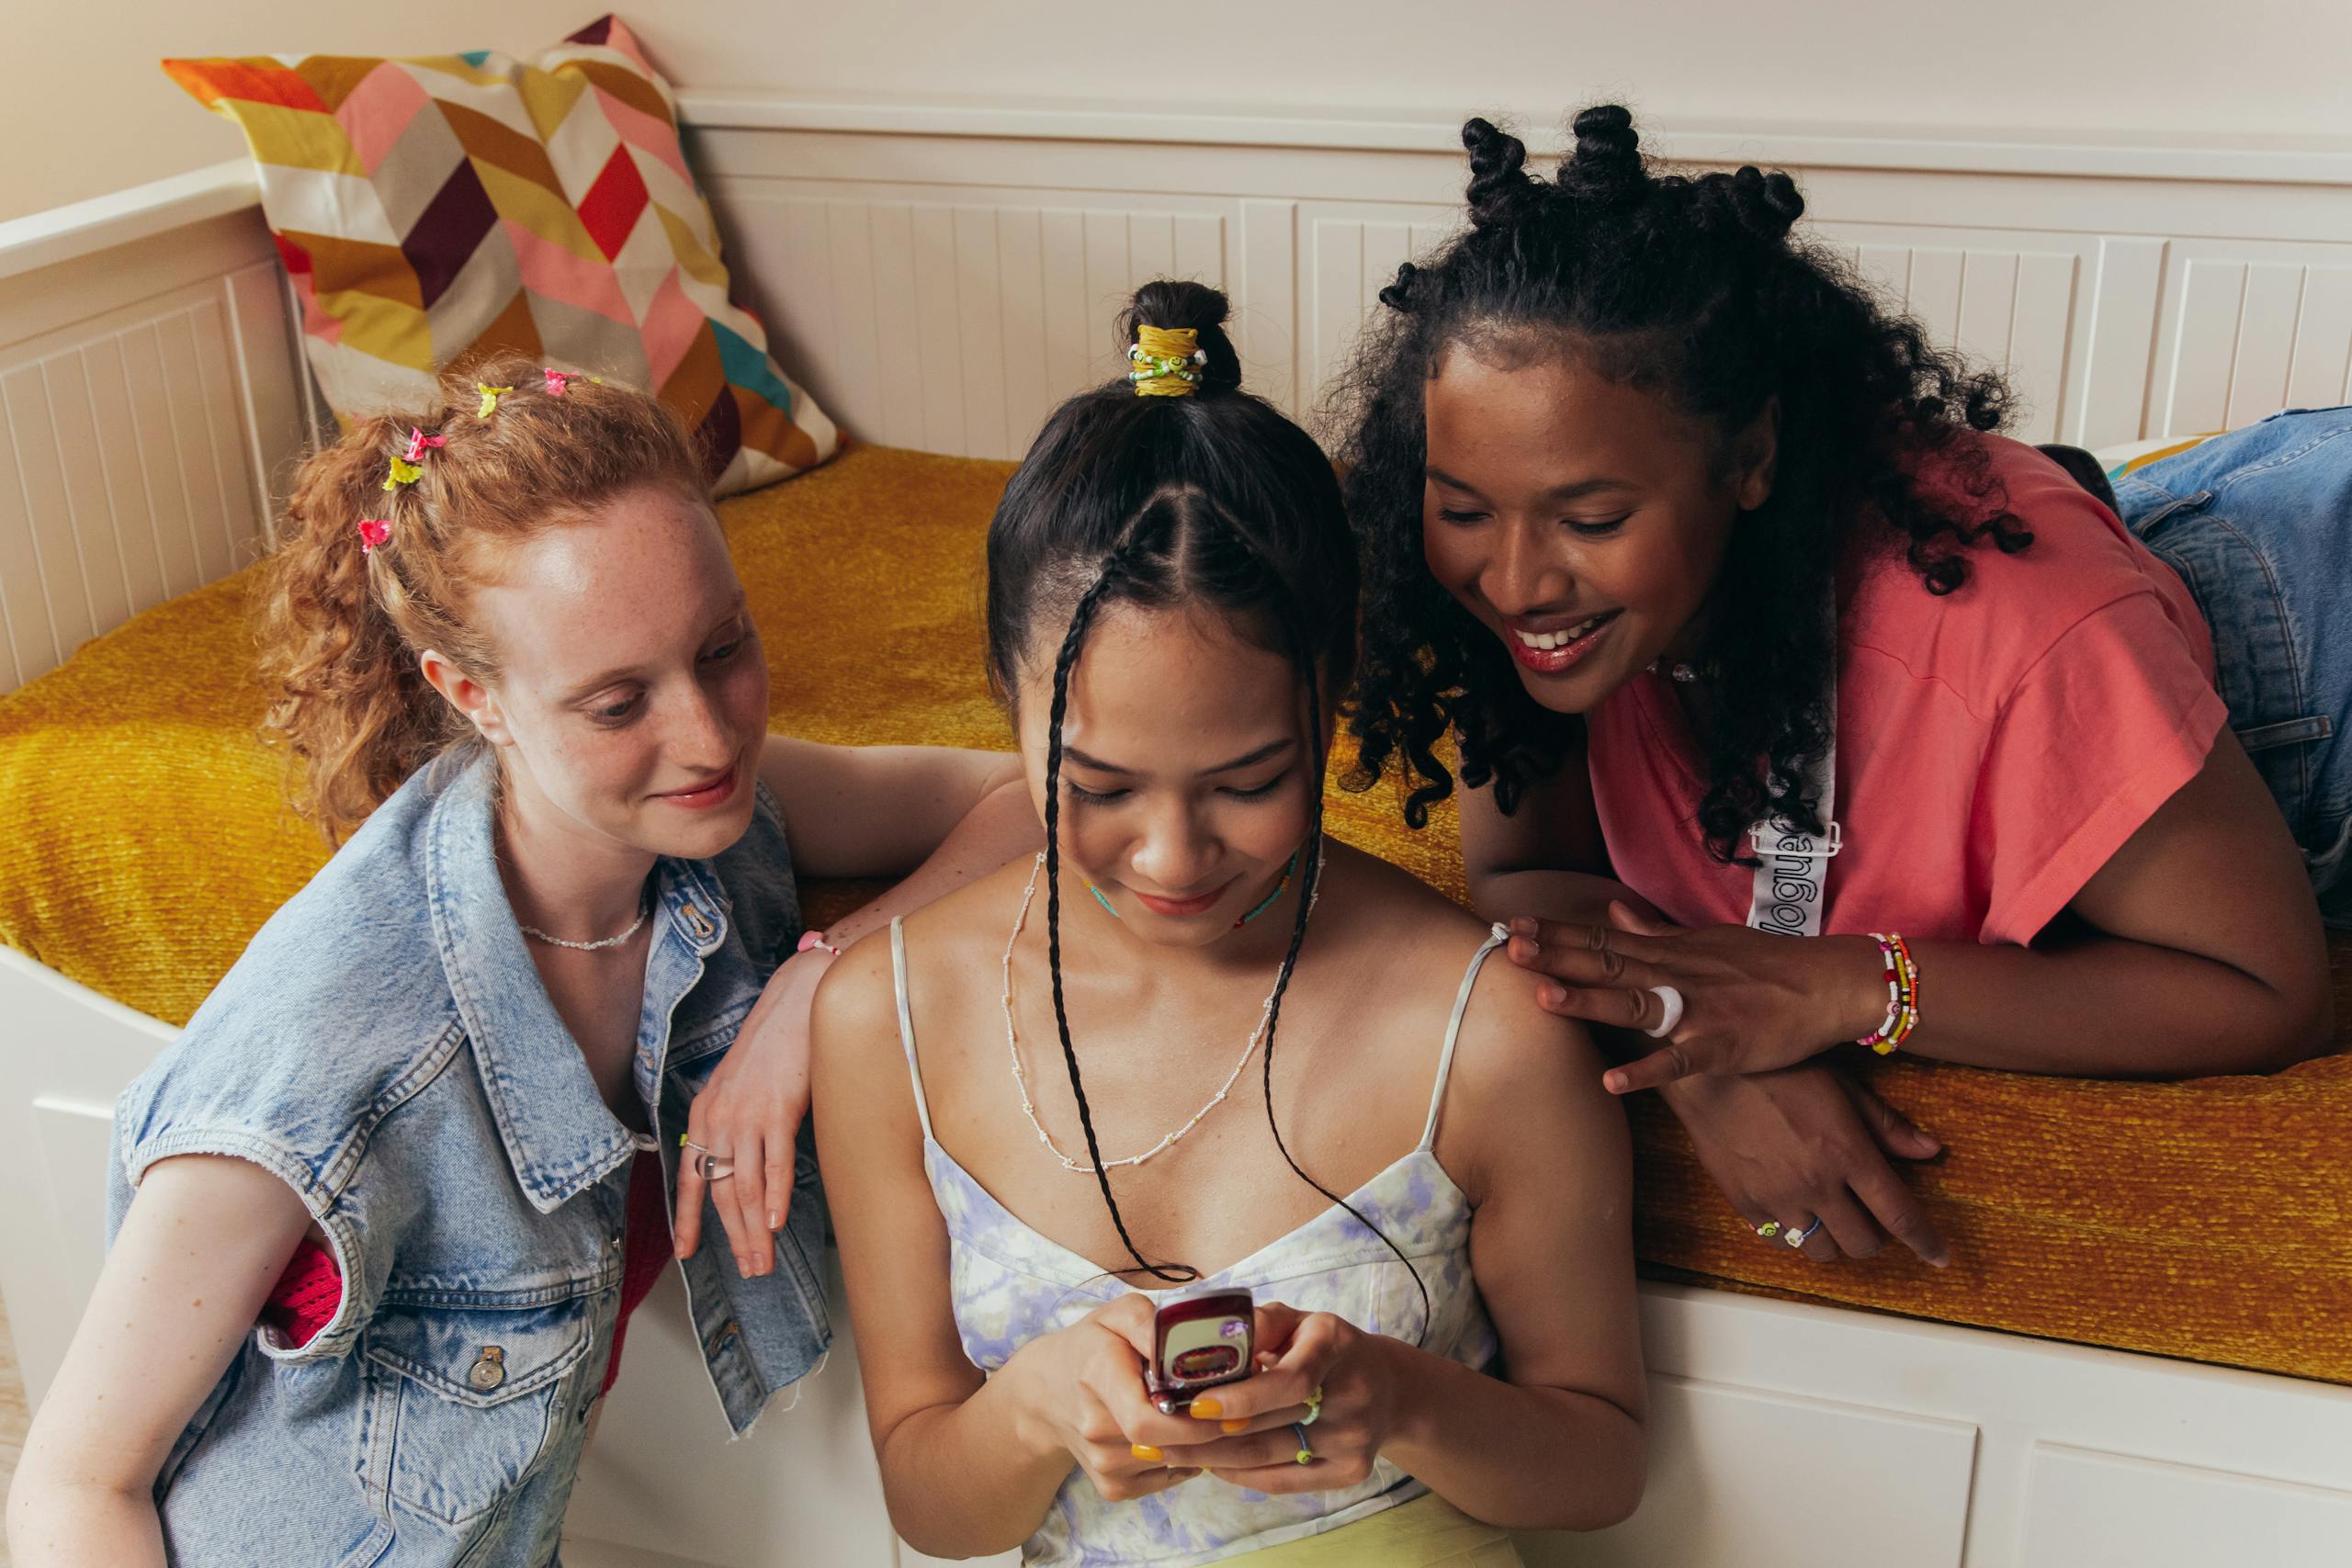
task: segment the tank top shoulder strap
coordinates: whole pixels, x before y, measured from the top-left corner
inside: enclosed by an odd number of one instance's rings
[[[916,1105],[925,1141],[934,1141],[914,1039],[910,1003],[902,918],[893,917],[890,925],[890,942],[897,1013],[902,1047],[908,1065]],[[1448,1057],[1451,1054],[1451,1041],[1449,1037]]]
[[[1508,928],[1498,923],[1492,926],[1488,936],[1470,959],[1457,992],[1446,1029],[1426,1122],[1418,1149],[1425,1152],[1433,1145],[1442,1105],[1456,1048],[1460,1030],[1477,977],[1487,957],[1508,940]],[[901,1000],[903,1017],[903,991]]]

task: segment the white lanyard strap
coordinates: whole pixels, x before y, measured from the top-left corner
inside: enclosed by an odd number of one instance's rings
[[[1842,829],[1834,817],[1837,705],[1833,673],[1826,704],[1827,745],[1804,772],[1804,781],[1817,802],[1817,813],[1826,830],[1817,837],[1801,830],[1784,818],[1775,817],[1753,824],[1747,833],[1749,850],[1758,857],[1747,925],[1761,931],[1812,937],[1821,934],[1827,864],[1842,850]]]

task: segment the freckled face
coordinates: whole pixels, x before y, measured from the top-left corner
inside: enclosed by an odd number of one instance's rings
[[[1548,710],[1586,712],[1661,657],[1680,650],[1713,584],[1738,511],[1761,505],[1770,491],[1770,435],[1744,434],[1737,445],[1750,460],[1724,478],[1711,432],[1647,390],[1605,379],[1567,354],[1536,355],[1520,367],[1499,367],[1455,347],[1425,388],[1427,457],[1423,508],[1424,557],[1436,579],[1504,644],[1528,693]]]
[[[748,827],[754,807],[755,774],[767,726],[768,677],[759,640],[715,517],[707,502],[650,486],[626,493],[582,522],[546,529],[512,553],[498,581],[481,590],[474,608],[503,664],[492,691],[496,718],[485,731],[500,743],[518,807],[554,813],[562,827],[614,845],[688,858],[706,858],[731,845]]]
[[[1098,614],[1069,680],[1059,827],[1064,863],[1101,890],[1131,931],[1148,941],[1195,947],[1220,938],[1274,888],[1307,833],[1313,801],[1298,682],[1292,662],[1243,638],[1216,614],[1119,604]],[[1040,631],[1022,675],[1017,708],[1020,740],[1031,792],[1044,816],[1055,633]]]

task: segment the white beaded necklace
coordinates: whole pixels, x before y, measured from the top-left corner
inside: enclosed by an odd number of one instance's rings
[[[1022,1109],[1041,1142],[1067,1170],[1086,1175],[1114,1168],[1138,1166],[1174,1145],[1218,1105],[1222,1103],[1267,1034],[1276,997],[1290,966],[1287,957],[1261,1010],[1261,1017],[1234,1067],[1214,1095],[1189,1120],[1139,1155],[1102,1161],[1100,1168],[1073,1158],[1060,1148],[1037,1116],[1022,1059],[1013,1014],[1012,968],[1014,950],[1035,897],[1046,856],[1041,852],[1035,859],[1004,954],[1001,1000],[1012,1070],[1020,1095]],[[1319,897],[1320,847],[1316,854],[1316,891],[1307,904],[1309,919]]]

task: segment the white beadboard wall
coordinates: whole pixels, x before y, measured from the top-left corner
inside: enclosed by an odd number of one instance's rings
[[[1166,141],[1037,140],[1029,120],[1007,118],[1007,136],[886,134],[823,130],[821,114],[780,115],[729,98],[706,104],[697,145],[747,286],[834,417],[874,439],[973,456],[1017,457],[1057,398],[1116,370],[1110,321],[1134,283],[1169,270],[1223,287],[1235,300],[1237,339],[1254,389],[1311,419],[1395,265],[1440,244],[1456,220],[1460,156],[1375,147],[1247,147],[1180,127]],[[2055,154],[2039,168],[2011,147],[1973,171],[1955,158],[1886,157],[1806,146],[1823,163],[1793,166],[1811,200],[1806,228],[1923,322],[1933,338],[2006,369],[2019,395],[2018,434],[2094,446],[2235,426],[2280,409],[2352,400],[2352,205],[2344,181],[2266,179],[2261,161],[2173,179],[2143,162],[2117,172],[2072,173]]]
[[[1052,106],[847,102],[688,92],[693,151],[718,208],[741,291],[770,324],[782,358],[847,429],[865,440],[982,457],[1018,457],[1057,400],[1121,369],[1111,321],[1136,283],[1159,276],[1192,276],[1226,289],[1250,386],[1311,423],[1396,263],[1439,245],[1458,218],[1462,160],[1445,127],[1368,116],[1317,120],[1062,109]],[[1750,160],[1792,168],[1808,196],[1807,228],[1946,342],[2007,370],[2019,394],[2019,434],[2092,446],[2236,426],[2284,407],[2352,401],[2352,152],[2073,145],[1822,133],[1672,132],[1648,143],[1707,164]],[[277,264],[246,182],[227,167],[0,229],[0,690],[33,678],[128,615],[249,559],[308,427]]]
[[[247,206],[96,257],[61,262],[0,279],[0,692],[32,679],[138,611],[229,574],[253,558],[273,510],[272,479],[281,479],[304,434],[282,275],[258,209]]]

